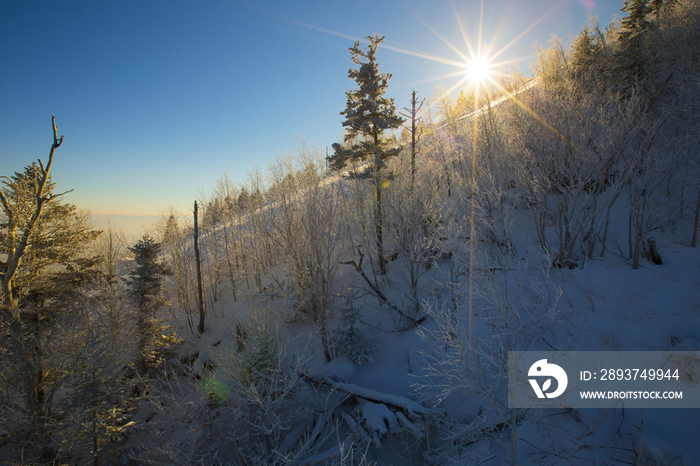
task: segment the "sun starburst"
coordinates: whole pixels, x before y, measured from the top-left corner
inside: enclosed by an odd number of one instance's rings
[[[467,77],[468,77],[472,84],[477,85],[481,84],[490,79],[492,70],[488,60],[482,57],[478,57],[471,60],[465,65]]]

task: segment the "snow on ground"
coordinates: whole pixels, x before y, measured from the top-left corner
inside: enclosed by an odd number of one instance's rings
[[[629,259],[624,258],[626,231],[621,220],[612,228],[616,239],[610,240],[605,257],[582,262],[577,269],[555,269],[551,275],[564,291],[562,305],[575,309],[577,329],[570,344],[569,350],[624,351],[698,350],[700,346],[700,248],[690,248],[679,239],[682,233],[691,234],[690,225],[678,225],[676,234],[658,230],[654,233],[664,264],[659,266],[643,260],[639,270],[632,270]],[[375,395],[379,392],[392,396],[418,400],[414,386],[423,373],[419,353],[426,345],[414,329],[396,333],[389,320],[376,318],[389,312],[388,306],[381,306],[375,297],[369,295],[361,299],[362,311],[367,320],[390,332],[383,332],[373,328],[366,329],[379,346],[374,355],[375,363],[352,364],[341,356],[327,364],[317,347],[310,366],[314,374]],[[604,424],[600,419],[618,419],[616,427],[606,427],[612,436],[617,428],[634,437],[629,443],[636,446],[639,458],[648,455],[657,459],[665,458],[671,464],[680,459],[687,465],[700,464],[700,447],[697,442],[700,425],[700,409],[628,409],[624,415],[619,411],[597,412],[593,410],[580,410],[584,425]],[[252,290],[234,302],[229,295],[221,300],[207,318],[206,333],[200,337],[191,334],[181,352],[198,357],[193,370],[199,374],[213,348],[233,344],[236,322],[246,322],[250,308],[268,309],[271,315],[290,315],[282,302],[274,299],[274,293],[256,295]],[[376,399],[363,405],[361,419],[370,433],[382,435],[402,424],[398,413]],[[317,338],[304,324],[287,323],[280,326],[280,335],[286,342],[289,354],[310,355],[318,344]],[[513,230],[520,255],[530,271],[541,255],[533,243],[526,215],[519,211],[515,221],[526,228]],[[389,265],[389,286],[385,291],[391,299],[400,299],[402,291],[395,263]],[[431,284],[426,290],[439,289],[440,272],[437,268],[425,277]],[[558,421],[564,429],[572,421],[562,415]],[[385,449],[378,458],[391,463],[390,455]],[[484,331],[477,311],[476,334]],[[423,325],[429,329],[434,323],[429,319]],[[346,273],[354,273],[349,267]]]

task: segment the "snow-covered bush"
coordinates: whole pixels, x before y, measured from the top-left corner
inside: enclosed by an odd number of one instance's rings
[[[270,168],[272,186],[268,194],[271,204],[264,212],[274,246],[279,252],[281,268],[278,281],[279,286],[284,280],[288,301],[294,305],[294,312],[314,325],[316,333],[320,336],[322,349],[327,360],[332,359],[331,334],[328,324],[332,317],[332,302],[338,293],[340,282],[340,259],[348,250],[347,224],[341,206],[339,183],[326,183],[323,176],[327,175],[319,150],[307,146],[302,142],[297,149],[296,156],[279,157]]]
[[[418,333],[428,346],[421,353],[425,374],[414,386],[426,402],[445,408],[449,415],[439,424],[443,439],[433,453],[436,460],[447,463],[458,457],[467,457],[477,462],[484,461],[485,452],[479,446],[489,445],[487,456],[499,455],[511,464],[517,464],[519,455],[516,446],[519,429],[536,421],[533,413],[508,408],[507,381],[507,360],[509,351],[531,349],[539,342],[546,341],[548,347],[561,348],[562,344],[553,331],[560,318],[559,300],[562,291],[550,278],[548,265],[536,270],[528,270],[519,260],[510,258],[505,253],[501,271],[484,271],[477,276],[475,289],[478,293],[474,302],[480,322],[479,328],[488,330],[477,335],[470,335],[468,324],[468,309],[462,308],[458,314],[448,308],[436,306],[426,306],[425,310],[434,320],[434,326],[419,328]]]
[[[390,166],[396,174],[385,190],[385,215],[387,227],[385,237],[386,248],[392,260],[392,268],[399,280],[398,287],[406,289],[403,293],[408,301],[403,307],[411,318],[417,318],[420,310],[421,293],[427,282],[424,277],[443,253],[447,254],[441,240],[444,236],[446,210],[444,204],[444,198],[439,191],[435,165],[419,160],[415,177],[411,173],[410,159],[400,158]]]

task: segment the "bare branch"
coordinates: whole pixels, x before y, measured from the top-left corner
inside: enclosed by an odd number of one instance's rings
[[[12,216],[13,214],[10,207],[8,202],[3,192],[1,190],[0,193],[0,201],[2,202],[3,208],[8,216]]]
[[[57,148],[62,144],[64,139],[64,135],[61,135],[60,140],[57,136],[57,127],[55,123],[55,115],[52,115],[52,123],[54,139],[54,143],[53,143],[50,157],[50,161],[53,155],[53,151]]]
[[[410,323],[409,327],[419,325],[428,318],[425,316],[419,319],[415,319],[411,317],[389,301],[388,299],[369,278],[364,271],[362,267],[362,263],[364,255],[358,247],[358,252],[360,256],[360,262],[358,263],[354,261],[340,262],[345,265],[352,265],[370,287],[382,304],[386,304],[389,308],[397,312],[401,316],[408,320]]]
[[[74,189],[71,189],[64,192],[57,194],[51,194],[45,197],[46,201],[50,201],[59,197],[61,197],[65,195],[74,191]]]

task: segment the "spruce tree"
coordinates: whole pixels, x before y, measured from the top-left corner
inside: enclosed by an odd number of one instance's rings
[[[648,17],[652,10],[647,0],[625,0],[622,11],[628,14],[621,21],[621,29],[619,37],[621,47],[617,54],[616,73],[623,95],[629,96],[633,93],[644,94],[648,86],[644,82],[650,67],[649,63],[651,59],[647,47],[652,25]]]
[[[131,291],[138,308],[138,326],[140,355],[139,370],[143,372],[149,367],[157,365],[161,360],[161,353],[169,345],[178,341],[173,335],[165,335],[163,331],[167,330],[162,319],[158,319],[157,311],[165,305],[163,280],[165,276],[172,274],[169,268],[158,260],[162,244],[156,242],[146,233],[130,250],[134,254],[135,268],[131,273]]]
[[[576,38],[571,49],[571,75],[577,86],[581,88],[585,91],[590,91],[604,85],[604,70],[607,65],[606,60],[604,46],[601,42],[600,35],[594,34],[597,29],[597,24],[593,24],[594,31],[587,24]]]
[[[393,99],[384,97],[391,75],[380,73],[376,58],[376,51],[385,36],[376,35],[367,37],[369,44],[366,50],[362,50],[358,40],[350,50],[351,59],[358,67],[349,69],[348,76],[356,82],[360,88],[346,92],[347,105],[345,110],[340,113],[346,117],[342,124],[347,129],[344,138],[345,146],[338,143],[333,144],[334,154],[328,157],[329,167],[338,170],[351,163],[367,162],[361,172],[353,172],[351,175],[372,178],[375,186],[375,228],[378,260],[381,274],[386,274],[384,253],[383,234],[382,177],[388,159],[399,154],[400,148],[391,145],[384,132],[399,128],[404,120],[397,116]]]

